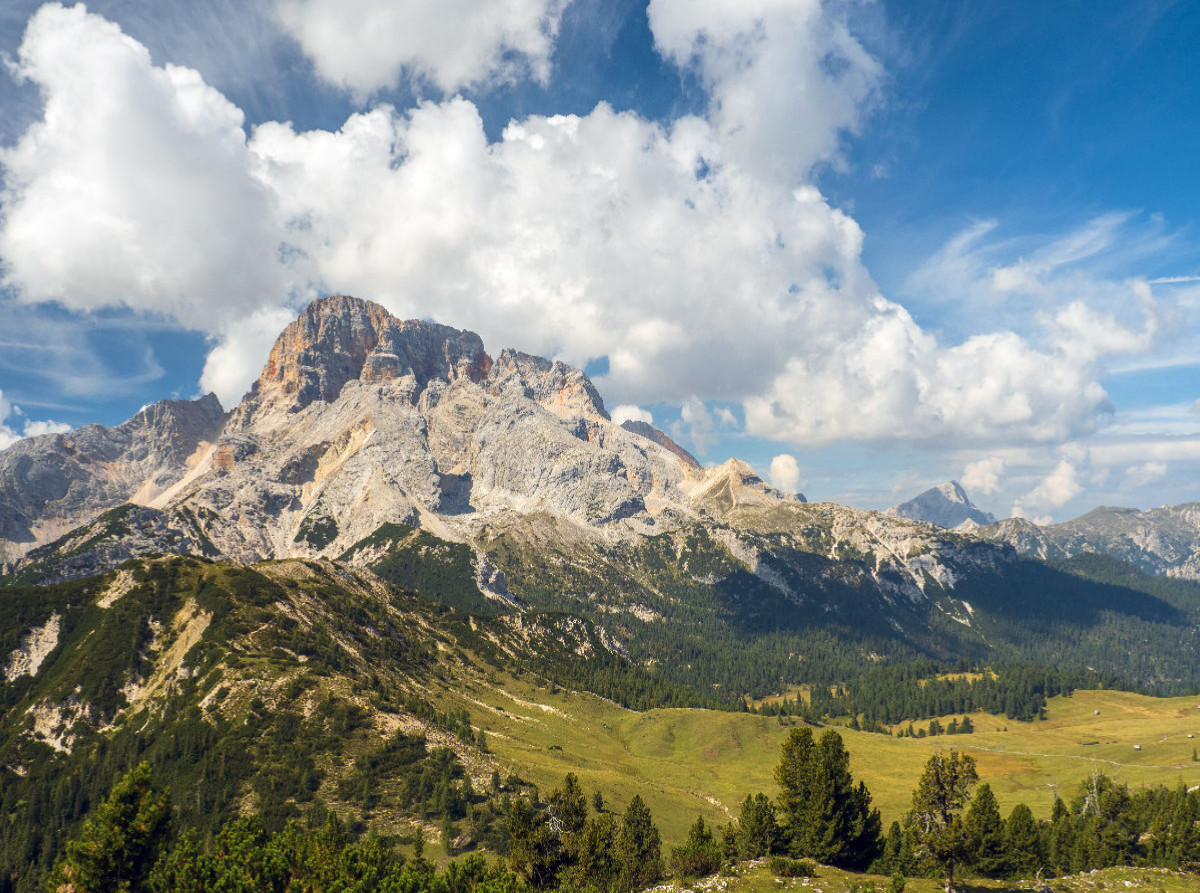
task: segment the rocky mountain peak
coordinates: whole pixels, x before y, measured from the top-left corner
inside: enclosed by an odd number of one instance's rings
[[[966,492],[958,482],[952,480],[930,488],[911,500],[891,507],[884,513],[890,516],[922,521],[948,528],[955,528],[967,522],[981,525],[994,523],[996,517],[977,508],[970,500]]]
[[[400,320],[378,303],[340,295],[314,300],[284,329],[272,349],[262,373],[236,413],[231,428],[246,428],[268,405],[292,414],[318,401],[333,403],[349,381],[378,382],[411,378],[413,400],[434,379],[452,382],[462,377],[478,383],[486,378],[493,364],[477,334],[422,320]]]

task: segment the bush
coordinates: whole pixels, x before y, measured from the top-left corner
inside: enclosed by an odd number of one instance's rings
[[[781,856],[771,856],[768,863],[770,871],[776,876],[793,878],[802,877],[815,877],[815,864],[809,860],[797,859]]]
[[[906,885],[906,877],[902,874],[896,871],[892,876],[884,893],[904,893]]]

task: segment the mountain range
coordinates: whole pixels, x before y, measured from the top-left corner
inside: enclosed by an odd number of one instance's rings
[[[643,422],[614,423],[593,383],[578,369],[511,350],[491,356],[473,333],[423,321],[401,321],[371,302],[340,296],[314,301],[281,333],[251,391],[228,413],[213,396],[150,405],[123,424],[28,438],[0,452],[0,662],[0,784],[12,822],[0,824],[0,877],[34,890],[64,834],[136,755],[191,793],[179,813],[191,826],[210,830],[251,803],[274,828],[318,801],[407,835],[417,825],[467,846],[486,845],[503,796],[527,790],[518,776],[498,786],[482,734],[520,700],[516,683],[594,693],[627,707],[682,706],[745,709],[746,700],[809,685],[816,715],[848,711],[878,725],[974,708],[936,703],[927,679],[965,668],[990,671],[954,696],[1015,719],[1035,716],[1047,696],[1076,684],[1132,687],[1151,692],[1192,691],[1200,682],[1200,596],[1196,505],[1140,512],[1104,508],[1062,526],[990,521],[952,481],[884,514],[819,502],[772,488],[742,461],[706,468],[665,433]],[[422,786],[435,773],[462,796],[435,803],[380,784],[384,764]]]

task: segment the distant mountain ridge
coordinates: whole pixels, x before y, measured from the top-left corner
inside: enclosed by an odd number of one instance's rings
[[[972,503],[966,492],[957,481],[949,481],[929,489],[910,500],[891,507],[883,513],[889,516],[921,521],[950,529],[958,528],[968,521],[981,525],[993,524],[996,520],[995,516],[981,510]]]
[[[1171,506],[1164,506],[1144,511],[1132,508],[1100,507],[1069,521],[1041,526],[1020,518],[1007,519],[979,529],[975,533],[982,538],[1011,545],[1021,553],[1044,559],[1064,559],[1087,553],[1104,554],[1129,563],[1149,574],[1200,580],[1200,501]]]

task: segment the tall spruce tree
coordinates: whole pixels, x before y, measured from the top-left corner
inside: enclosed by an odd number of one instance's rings
[[[661,838],[658,829],[653,823],[650,811],[639,795],[635,795],[625,811],[617,838],[617,851],[619,867],[618,888],[624,891],[632,891],[652,884],[662,876]]]
[[[780,789],[777,799],[782,831],[787,845],[793,854],[799,856],[804,855],[808,804],[813,797],[815,780],[815,751],[816,747],[811,729],[806,726],[792,728],[781,747],[780,760],[775,770],[775,779]]]
[[[764,794],[759,793],[753,796],[748,795],[743,802],[737,824],[738,828],[737,841],[737,857],[743,859],[757,859],[780,850],[782,843],[782,833],[776,818],[775,808]]]
[[[1002,877],[1008,874],[1009,868],[1005,840],[1005,828],[995,796],[989,784],[983,782],[976,791],[966,815],[965,823],[970,842],[970,864],[981,875],[993,878]]]
[[[866,868],[881,851],[881,823],[878,811],[871,808],[870,794],[861,782],[856,787],[848,768],[849,758],[840,735],[834,730],[827,730],[816,744],[808,728],[793,729],[781,750],[781,758],[776,770],[776,779],[780,786],[780,810],[784,818],[783,829],[791,854],[846,868]]]
[[[1004,844],[1007,855],[1007,868],[1011,876],[1029,877],[1046,864],[1044,837],[1029,807],[1023,803],[1018,803],[1013,809],[1004,825]]]

